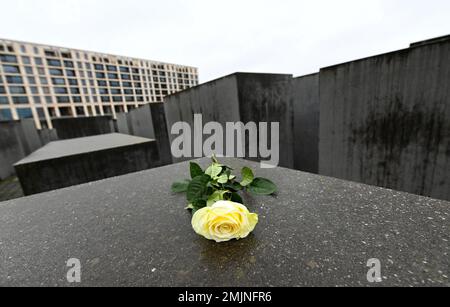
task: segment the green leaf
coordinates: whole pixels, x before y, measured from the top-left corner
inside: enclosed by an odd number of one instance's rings
[[[257,195],[269,195],[274,194],[277,190],[277,188],[275,184],[269,180],[264,178],[255,178],[251,184],[248,187],[249,192],[250,192]]]
[[[243,179],[241,183],[241,186],[245,187],[250,185],[254,180],[254,176],[253,172],[250,168],[246,167],[245,166],[242,170],[242,177]]]
[[[242,204],[244,203],[242,198],[239,194],[235,193],[232,193],[231,196],[230,200],[233,202],[239,203]]]
[[[238,183],[236,182],[230,183],[232,182],[229,182],[225,184],[224,183],[224,187],[229,190],[233,192],[241,191],[242,190],[242,186]]]
[[[204,174],[203,170],[202,169],[197,163],[191,162],[190,165],[190,170],[191,178],[193,179]]]
[[[173,184],[171,189],[173,193],[182,193],[187,192],[190,181],[188,180],[184,180],[186,181],[176,182]]]
[[[219,175],[222,171],[222,165],[214,163],[214,164],[209,167],[206,171],[205,174],[210,176],[211,178],[216,179],[217,179]]]
[[[221,176],[218,178],[218,183],[223,184],[227,183],[228,181],[228,175],[225,174]]]
[[[205,197],[207,193],[208,187],[208,183],[209,183],[211,179],[210,177],[206,175],[201,175],[203,176],[198,176],[192,180],[188,187],[187,192],[187,198],[188,202],[193,204],[195,206],[199,201],[204,200]]]

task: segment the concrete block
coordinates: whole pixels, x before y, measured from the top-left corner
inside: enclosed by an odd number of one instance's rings
[[[198,236],[191,227],[191,213],[183,209],[186,204],[185,195],[170,193],[170,186],[174,181],[189,177],[189,164],[183,163],[109,179],[2,203],[0,207],[0,233],[3,237],[1,251],[5,256],[2,265],[7,268],[7,274],[0,274],[0,286],[14,286],[147,287],[266,287],[301,286],[342,287],[381,286],[388,287],[433,286],[448,286],[447,274],[450,266],[449,222],[442,218],[450,215],[450,203],[386,189],[280,168],[269,170],[259,169],[256,163],[233,159],[220,159],[238,171],[244,166],[254,167],[257,176],[267,177],[279,185],[277,197],[252,197],[244,194],[247,207],[261,217],[255,231],[246,239],[218,244]],[[82,260],[82,284],[68,284],[66,262],[73,257]],[[367,281],[367,261],[377,257],[382,263],[382,276],[386,277],[381,283],[372,284]],[[203,159],[197,162],[204,168],[210,163],[210,159]]]
[[[159,155],[156,141],[148,139],[119,134],[102,135],[52,142],[32,154],[14,165],[25,195],[29,195],[75,185],[147,169],[159,166]]]
[[[89,136],[112,133],[115,130],[112,127],[112,117],[108,116],[98,116],[94,117],[81,117],[73,118],[69,117],[53,118],[52,122],[54,129],[56,129],[58,137],[61,140],[75,138],[79,138]]]

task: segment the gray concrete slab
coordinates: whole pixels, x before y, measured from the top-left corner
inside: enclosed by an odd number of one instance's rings
[[[18,177],[25,195],[29,195],[116,176],[160,166],[161,165],[158,148],[156,141],[144,138],[114,133],[96,136],[52,142],[23,159],[14,165]]]
[[[116,148],[145,143],[155,140],[145,138],[128,135],[117,133],[107,134],[73,139],[50,142],[50,143],[29,155],[29,156],[17,162],[15,166],[36,162],[54,159],[82,154]]]
[[[279,185],[279,193],[275,198],[243,196],[250,210],[259,213],[260,221],[255,230],[247,239],[220,244],[206,240],[195,234],[190,225],[191,215],[185,209],[185,196],[170,193],[171,182],[189,176],[188,163],[173,165],[6,202],[0,204],[0,286],[71,286],[66,279],[68,269],[65,264],[69,258],[77,258],[81,261],[82,281],[78,286],[450,286],[450,203],[386,189],[280,168],[269,170],[257,169],[258,164],[234,159],[222,159],[237,170],[245,165],[254,166],[257,175],[269,178]],[[379,284],[370,284],[367,280],[367,261],[373,257],[381,260],[383,281]],[[209,163],[209,159],[199,161],[204,168]]]

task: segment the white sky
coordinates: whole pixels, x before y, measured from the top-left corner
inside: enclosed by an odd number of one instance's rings
[[[450,0],[279,0],[275,1],[257,0],[31,0],[0,0],[0,37],[89,50],[195,66],[200,68],[200,81],[204,82],[237,71],[283,73],[291,73],[297,76],[315,72],[324,67],[359,58],[407,47],[412,42],[450,34]]]

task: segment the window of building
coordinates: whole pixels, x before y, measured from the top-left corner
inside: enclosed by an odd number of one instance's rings
[[[30,87],[31,93],[34,94],[38,94],[39,93],[38,88],[33,86],[34,87]]]
[[[8,98],[5,96],[0,96],[0,104],[6,105],[4,104],[9,104]]]
[[[120,68],[120,72],[122,72],[129,73],[130,71],[131,70],[127,67],[125,67],[121,66]]]
[[[97,72],[96,75],[97,78],[101,78],[102,79],[106,78],[106,77],[105,73],[103,73]]]
[[[22,56],[22,62],[25,64],[31,64],[31,62],[30,57],[24,56]]]
[[[37,47],[33,47],[34,54],[38,55],[39,53],[39,49]]]
[[[48,81],[46,77],[41,77],[39,78],[40,80],[41,85],[47,85],[48,83]]]
[[[63,74],[63,70],[61,69],[49,69],[49,73],[52,75],[58,76],[62,76]]]
[[[55,87],[54,90],[55,94],[66,94],[68,93],[67,88],[61,87]]]
[[[70,92],[73,94],[80,94],[80,92],[79,88],[70,88]]]
[[[131,79],[130,75],[126,74],[121,74],[121,79],[124,80],[131,80]]]
[[[3,65],[3,69],[4,73],[7,73],[20,74],[20,68],[18,66],[8,65]]]
[[[0,119],[1,121],[5,121],[12,120],[13,119],[11,110],[9,109],[0,109]]]
[[[61,78],[52,78],[52,83],[55,85],[65,85],[66,83],[65,84],[65,79]]]
[[[28,83],[32,85],[35,85],[36,83],[36,79],[33,77],[28,76],[27,79],[28,79]]]
[[[43,108],[36,108],[37,113],[39,118],[45,118],[45,113]]]
[[[4,86],[0,86],[0,94],[5,94],[6,92],[6,90]]]
[[[17,109],[18,118],[22,119],[31,118],[33,117],[33,114],[31,108],[21,108]]]
[[[57,96],[56,98],[58,103],[70,103],[70,100],[68,96]]]
[[[41,104],[41,98],[38,96],[33,96],[33,100],[35,104]]]
[[[0,61],[4,62],[5,63],[17,63],[17,57],[13,55],[0,54]]]
[[[53,100],[51,96],[45,96],[46,103],[48,104],[52,104],[53,102]]]
[[[28,104],[29,102],[28,98],[25,96],[16,96],[12,97],[13,101],[14,104]]]
[[[73,68],[74,67],[74,63],[71,61],[64,61],[64,66],[69,68]]]
[[[94,64],[94,68],[97,70],[104,70],[104,65],[102,64]]]
[[[121,95],[121,90],[119,89],[111,89],[111,94],[114,95]]]
[[[61,61],[60,60],[48,59],[47,60],[47,64],[50,66],[59,67],[63,66],[61,64]]]
[[[75,79],[69,79],[68,81],[70,85],[78,86],[78,81]]]
[[[7,83],[12,84],[22,84],[24,83],[22,77],[18,76],[6,76]]]
[[[81,103],[82,102],[82,98],[79,96],[73,96],[72,99],[74,103]]]
[[[83,107],[76,107],[76,111],[77,115],[85,116],[83,115],[85,115],[85,111]]]
[[[118,74],[114,73],[108,73],[108,78],[111,79],[116,79],[117,81],[118,77]]]
[[[109,94],[109,92],[107,88],[100,88],[99,90],[99,94],[101,95],[105,95]]]
[[[38,70],[38,74],[41,75],[45,75],[45,70],[43,68],[39,67],[37,68]]]
[[[106,87],[107,86],[107,82],[106,81],[98,80],[97,82],[99,87],[100,86]]]
[[[66,75],[70,77],[75,77],[76,75],[74,70],[66,70]]]
[[[32,67],[28,66],[26,66],[25,69],[26,73],[31,75],[34,74],[33,69]]]
[[[106,66],[108,71],[113,72],[117,71],[117,67],[113,65],[108,65]]]
[[[53,51],[49,50],[45,50],[45,55],[48,56],[55,57],[58,55]]]
[[[25,87],[21,86],[10,86],[9,89],[10,93],[13,94],[26,94],[26,92]]]
[[[116,81],[111,81],[109,82],[111,87],[120,87],[120,82]]]

